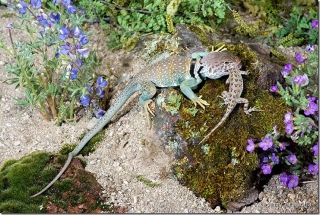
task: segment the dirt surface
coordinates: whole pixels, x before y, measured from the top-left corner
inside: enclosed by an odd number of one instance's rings
[[[88,163],[86,170],[95,174],[98,182],[105,188],[104,192],[108,202],[124,208],[130,213],[140,212],[183,213],[207,213],[222,212],[219,207],[212,209],[204,199],[196,197],[188,188],[181,185],[175,180],[169,168],[173,161],[173,155],[171,151],[165,148],[152,129],[148,130],[146,120],[142,113],[141,109],[137,104],[139,94],[135,94],[126,104],[109,125],[104,129],[106,135],[97,148],[95,152],[84,158]],[[12,60],[1,49],[0,56],[0,68],[2,72],[0,79],[0,167],[7,159],[18,159],[34,151],[40,151],[57,152],[64,144],[77,142],[79,136],[89,128],[97,121],[84,116],[76,125],[67,124],[57,127],[51,122],[46,122],[34,108],[22,108],[15,105],[15,97],[23,99],[24,95],[23,91],[2,83],[9,76],[4,72],[4,67]],[[294,189],[285,188],[279,184],[278,176],[274,176],[259,197],[260,202],[256,203],[243,209],[242,212],[267,213],[297,213],[301,212],[318,213],[318,183],[310,182]],[[90,49],[96,49],[99,57],[103,58],[103,65],[96,72],[100,74],[110,75],[111,70],[116,76],[131,76],[137,73],[146,64],[137,55],[121,51],[111,52],[107,50],[106,37],[97,25],[92,25],[89,30],[94,34],[90,39]],[[112,89],[110,96],[110,104],[123,88],[125,84],[121,83],[116,86],[117,77],[111,75],[109,82]],[[0,37],[6,39],[6,45],[8,43],[6,24],[15,22],[15,18],[1,18],[0,27]],[[144,178],[160,184],[160,186],[151,187],[137,179],[136,175],[140,175]],[[14,40],[18,39],[23,42],[24,35],[14,35]],[[7,12],[4,7],[0,7],[0,15]]]

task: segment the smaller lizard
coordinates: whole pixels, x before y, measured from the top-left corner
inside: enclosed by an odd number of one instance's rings
[[[224,104],[228,104],[227,109],[225,114],[218,124],[207,134],[203,140],[201,140],[199,144],[203,143],[222,123],[226,120],[231,113],[232,111],[238,103],[244,103],[244,112],[247,114],[251,115],[250,112],[255,111],[260,111],[254,107],[252,108],[251,106],[248,110],[248,100],[240,97],[242,93],[243,89],[243,79],[241,75],[247,75],[250,73],[247,71],[243,71],[239,69],[235,68],[229,70],[229,76],[226,82],[229,86],[229,92],[225,91],[223,91],[222,96],[218,96],[224,99]]]

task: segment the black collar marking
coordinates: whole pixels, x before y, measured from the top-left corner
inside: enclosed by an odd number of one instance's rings
[[[198,68],[198,71],[193,70],[195,69],[195,64],[197,60],[196,58],[192,58],[191,61],[189,73],[191,76],[191,77],[195,78],[195,74],[199,74],[199,73],[203,68],[203,66],[200,66],[199,70]]]

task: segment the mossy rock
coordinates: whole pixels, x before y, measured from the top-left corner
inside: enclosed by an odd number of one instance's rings
[[[68,169],[54,185],[41,195],[34,198],[28,197],[39,191],[49,183],[55,176],[66,160],[66,156],[56,155],[43,152],[36,152],[26,156],[18,160],[10,160],[5,163],[1,169],[0,174],[0,213],[86,213],[90,212],[95,213],[100,212],[103,210],[108,210],[107,206],[102,204],[103,199],[100,194],[102,187],[96,181],[94,177],[91,173],[85,171],[83,165],[79,159],[74,159]]]
[[[259,75],[254,69],[252,65],[256,59],[255,53],[250,52],[244,45],[234,46],[231,45],[227,48],[242,59],[243,70],[250,70],[250,75],[243,75],[244,89],[241,97],[248,99],[250,108],[254,106],[264,111],[252,112],[251,116],[244,113],[243,108],[243,104],[238,104],[224,123],[201,145],[198,144],[222,118],[226,111],[226,106],[222,105],[223,101],[219,96],[225,90],[229,91],[226,82],[227,76],[217,80],[207,80],[203,86],[199,86],[200,90],[194,92],[211,104],[204,110],[199,106],[195,112],[193,103],[188,99],[177,89],[174,93],[181,96],[179,114],[173,114],[168,110],[165,109],[163,103],[168,102],[173,90],[161,90],[161,94],[156,100],[156,116],[154,120],[156,131],[165,141],[168,147],[173,149],[177,159],[173,169],[175,175],[180,182],[185,185],[197,195],[206,199],[213,207],[220,206],[230,209],[230,205],[246,197],[254,185],[258,166],[257,154],[253,153],[251,154],[246,151],[247,141],[250,137],[257,141],[261,140],[267,133],[271,133],[275,124],[280,133],[284,133],[284,129],[283,116],[289,109],[280,98],[276,98],[267,90],[263,90],[257,83],[257,79]]]

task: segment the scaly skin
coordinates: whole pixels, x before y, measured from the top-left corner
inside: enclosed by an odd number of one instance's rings
[[[182,93],[192,101],[195,105],[199,105],[203,108],[209,104],[206,101],[195,95],[192,89],[201,83],[203,79],[207,78],[214,79],[222,77],[220,76],[228,75],[228,71],[234,67],[238,68],[240,64],[240,59],[235,56],[228,51],[207,53],[205,52],[197,53],[193,53],[193,59],[179,56],[166,58],[166,59],[153,63],[147,66],[130,81],[101,119],[97,123],[81,140],[77,145],[73,151],[69,153],[67,161],[56,177],[43,189],[39,192],[31,196],[31,198],[39,195],[49,188],[65,171],[71,162],[72,158],[78,154],[79,152],[93,136],[97,134],[111,119],[132,95],[137,91],[141,90],[142,93],[139,99],[139,104],[144,107],[149,120],[148,110],[152,114],[148,106],[156,92],[156,87],[171,87],[180,86]]]
[[[224,104],[228,104],[227,109],[225,114],[218,124],[211,130],[199,144],[203,143],[222,123],[226,120],[233,110],[238,103],[244,103],[244,111],[247,115],[248,114],[253,111],[258,111],[255,107],[248,109],[248,100],[240,97],[242,93],[243,89],[243,80],[242,75],[247,75],[250,73],[246,71],[240,71],[242,70],[236,68],[234,69],[229,70],[229,76],[226,82],[229,86],[229,92],[225,91],[223,91],[222,96],[218,96],[224,99]]]

